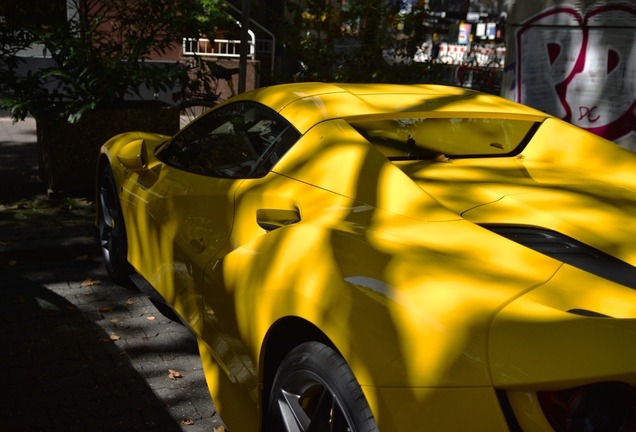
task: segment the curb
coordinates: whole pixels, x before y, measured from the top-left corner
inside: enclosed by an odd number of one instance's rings
[[[10,263],[33,263],[47,261],[55,261],[67,259],[73,259],[83,255],[101,255],[101,251],[98,243],[96,237],[80,236],[75,237],[66,237],[18,240],[14,243],[8,246],[0,246],[0,265],[6,265]]]

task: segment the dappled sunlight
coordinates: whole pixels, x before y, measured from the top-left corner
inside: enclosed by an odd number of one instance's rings
[[[254,401],[249,396],[242,386],[238,386],[228,378],[227,373],[223,370],[222,365],[218,358],[214,356],[208,345],[200,339],[197,339],[204,372],[209,391],[214,402],[216,410],[221,413],[225,422],[229,422],[234,429],[241,431],[256,431],[259,423],[259,416],[256,414]]]
[[[79,263],[68,258],[46,262],[29,263],[12,268],[2,267],[1,291],[2,335],[3,354],[0,365],[12,378],[3,383],[3,401],[2,430],[49,430],[57,425],[64,430],[86,430],[155,429],[178,430],[184,416],[197,418],[200,424],[209,424],[215,412],[204,383],[194,339],[182,326],[161,316],[144,295],[109,282],[101,258],[91,257]],[[187,378],[178,382],[169,380],[169,369],[181,371]],[[102,281],[100,285],[82,286],[87,275]],[[144,412],[146,421],[139,418],[139,412]],[[178,412],[169,407],[180,406]],[[191,400],[199,401],[195,406]]]
[[[274,172],[279,173],[334,192],[350,197],[355,194],[364,164],[367,157],[369,148],[364,139],[344,122],[327,122],[313,128],[303,136],[299,142],[289,151],[284,160],[274,167]]]
[[[323,332],[349,364],[367,396],[381,427],[388,424],[411,430],[418,410],[425,409],[432,425],[448,425],[448,413],[436,413],[453,403],[471,404],[472,412],[504,425],[492,383],[514,386],[559,379],[541,355],[557,354],[567,329],[575,334],[569,359],[587,352],[582,338],[589,326],[582,317],[565,312],[576,307],[620,318],[636,318],[636,293],[565,264],[475,224],[479,223],[535,225],[560,231],[636,265],[636,238],[626,214],[635,214],[636,203],[627,190],[636,190],[636,173],[606,187],[615,174],[609,164],[615,157],[620,170],[636,169],[636,163],[620,160],[620,151],[588,165],[580,148],[592,148],[595,140],[548,119],[519,158],[515,152],[545,114],[499,99],[458,89],[405,87],[391,98],[381,92],[396,90],[391,86],[309,84],[257,90],[254,96],[283,114],[302,135],[289,150],[259,155],[269,158],[267,168],[221,179],[162,165],[151,156],[149,177],[118,171],[129,234],[129,260],[183,316],[201,338],[200,346],[210,388],[224,418],[253,429],[253,421],[225,401],[238,398],[250,407],[259,405],[279,362],[292,344],[304,340],[291,326]],[[390,162],[355,126],[354,120],[372,125],[397,110],[403,120],[424,112],[433,117],[474,114],[483,119],[492,114],[503,121],[479,121],[482,154],[504,157],[413,160],[418,154]],[[442,143],[446,132],[459,127],[462,141],[470,141],[472,122],[451,121],[441,133],[418,128],[417,141],[431,137]],[[593,340],[602,340],[602,331],[617,330],[607,341],[607,348],[621,354],[618,342],[635,329],[606,321],[604,330],[596,330]],[[563,383],[588,379],[593,368],[582,366],[568,371],[562,361]],[[613,378],[636,380],[626,362]],[[449,421],[460,430],[470,429],[465,414]],[[400,129],[400,146],[415,137]],[[564,147],[553,149],[552,139],[565,139]],[[258,122],[263,137],[271,124]],[[516,130],[513,124],[518,119],[528,120]],[[471,149],[469,142],[462,142],[458,149]],[[432,129],[440,129],[438,121],[431,121]]]
[[[339,211],[324,212],[322,218],[263,235],[226,256],[223,265],[225,288],[235,296],[239,330],[243,338],[254,343],[249,349],[253,358],[257,358],[260,345],[272,322],[289,315],[302,317],[318,325],[337,344],[365,385],[459,385],[467,382],[471,385],[487,385],[488,379],[486,336],[493,309],[529,289],[549,279],[561,264],[498,237],[494,246],[491,234],[466,222],[426,223],[371,208],[357,212],[338,195],[323,192],[314,194],[314,200],[332,200]],[[378,355],[368,335],[375,335],[387,344],[387,330],[395,339],[395,350]],[[371,322],[355,310],[378,310]],[[366,227],[358,233],[350,231],[349,225]],[[447,237],[443,235],[443,228],[454,234]],[[331,214],[333,218],[329,223],[324,214]],[[485,262],[501,264],[484,267]]]
[[[175,302],[174,307],[180,313],[185,312],[175,297],[174,274],[174,257],[172,240],[176,231],[176,221],[160,228],[148,214],[148,205],[151,198],[135,181],[135,174],[124,184],[122,197],[129,198],[122,200],[122,206],[127,232],[132,233],[143,233],[143,235],[128,235],[128,260],[150,283],[153,287],[157,287],[161,295],[169,302]]]
[[[304,96],[304,93],[298,93],[302,98],[290,104],[281,111],[281,114],[287,117],[297,129],[303,133],[317,124],[323,121],[354,114],[377,114],[383,112],[370,106],[362,100],[348,93],[340,94],[323,94],[316,96]]]
[[[626,187],[633,191],[636,191],[636,159],[633,152],[626,150],[611,142],[562,121],[554,119],[547,119],[535,136],[531,144],[524,152],[525,159],[524,163],[531,172],[534,167],[542,168],[549,164],[580,171],[581,174],[594,179],[604,180],[611,184]]]
[[[372,298],[352,289],[338,269],[332,248],[330,231],[312,225],[300,226],[270,233],[276,240],[262,237],[227,256],[223,263],[226,281],[229,290],[233,290],[237,301],[237,318],[242,335],[246,340],[254,343],[249,349],[253,358],[258,358],[261,343],[273,322],[285,316],[296,316],[309,320],[322,329],[339,348],[344,356],[360,374],[356,374],[362,382],[373,383],[379,370],[399,354],[398,350],[385,350],[379,352],[369,344],[369,336],[361,339],[360,335],[365,333],[384,340],[385,332],[394,327],[380,314],[374,314],[374,319],[370,323],[366,314],[359,315],[355,310],[380,311]],[[251,268],[251,272],[245,272],[244,268]],[[291,247],[294,253],[288,253]]]
[[[432,117],[444,116],[448,117],[450,113],[458,113],[475,115],[475,113],[485,113],[489,116],[499,113],[507,113],[507,117],[514,117],[515,113],[523,112],[527,114],[544,117],[546,115],[530,108],[520,106],[504,99],[496,99],[484,94],[473,93],[469,91],[461,90],[458,95],[442,96],[435,94],[424,96],[420,94],[400,94],[396,97],[388,98],[384,95],[380,94],[359,95],[360,98],[379,111],[386,112],[408,112],[412,114],[423,111],[427,115],[431,112]],[[353,115],[371,114],[373,112],[358,112]]]
[[[599,194],[594,195],[594,188],[587,188],[580,190],[551,190],[546,188],[537,192],[506,197],[495,203],[476,208],[464,214],[467,219],[481,223],[500,223],[535,226],[542,226],[567,235],[632,264],[636,264],[636,235],[633,229],[633,215],[636,211],[636,201],[631,197],[621,197],[620,190],[616,192],[609,189],[602,189]],[[625,241],[631,238],[635,241]]]
[[[333,121],[320,124],[309,131],[273,170],[278,173],[360,201],[364,203],[398,213],[411,214],[430,220],[443,220],[458,219],[457,215],[448,211],[427,195],[395,166],[390,162],[347,123],[343,121]]]
[[[587,272],[565,265],[548,284],[533,291],[524,297],[528,301],[562,311],[573,309],[592,310],[614,318],[636,319],[636,290],[617,284],[610,283],[601,277],[590,277]]]
[[[565,265],[549,282],[510,304],[495,318],[490,335],[491,342],[489,351],[494,384],[503,388],[531,390],[541,388],[569,388],[597,381],[622,381],[636,385],[636,374],[633,370],[636,354],[633,350],[625,350],[625,343],[636,336],[636,316],[634,307],[636,292],[632,289],[612,283],[577,269]],[[608,318],[590,318],[564,311],[577,309],[588,310],[608,314]]]
[[[127,228],[138,235],[129,237],[129,261],[160,293],[190,325],[197,334],[202,334],[200,281],[203,267],[227,240],[232,226],[232,202],[232,196],[240,181],[229,181],[189,174],[164,165],[151,156],[148,164],[151,169],[146,176],[130,175],[123,185],[123,204]],[[154,166],[161,167],[149,185],[147,177],[154,172]]]
[[[375,191],[376,199],[370,203],[376,206],[393,212],[406,215],[428,221],[439,221],[459,219],[458,215],[454,214],[443,207],[436,201],[430,197],[429,193],[424,193],[398,169],[392,163],[384,163],[381,169],[377,175],[378,183]]]
[[[402,223],[395,221],[385,227],[378,226],[366,233],[373,247],[393,257],[383,271],[382,279],[387,281],[387,297],[392,300],[391,315],[402,341],[401,346],[407,362],[409,382],[425,386],[446,385],[486,385],[489,378],[486,349],[489,322],[498,306],[549,279],[559,267],[559,263],[546,257],[542,257],[527,249],[510,243],[504,239],[494,238],[487,232],[465,222],[431,223]],[[400,365],[393,365],[382,373],[391,376],[390,369]]]
[[[314,229],[290,229],[278,236],[276,244],[270,246],[258,240],[227,256],[224,262],[226,283],[229,290],[234,289],[238,303],[237,316],[241,333],[247,336],[249,340],[262,340],[272,322],[287,315],[300,316],[323,327],[325,323],[322,314],[332,306],[338,304],[338,315],[347,316],[351,313],[345,293],[334,288],[342,283],[338,274],[334,272],[334,263],[328,257],[328,231]],[[258,357],[260,345],[252,346],[254,358]],[[254,288],[264,291],[259,296],[255,296]],[[252,268],[253,272],[244,272],[244,268]],[[295,254],[285,253],[291,247]],[[258,254],[249,253],[250,250],[259,250]],[[281,269],[276,272],[269,269]]]
[[[488,326],[500,306],[550,279],[561,263],[505,240],[467,222],[440,206],[343,122],[322,123],[307,133],[269,175],[261,179],[245,180],[236,191],[236,223],[228,241],[205,271],[211,284],[202,297],[220,319],[216,325],[210,318],[209,334],[222,334],[235,354],[247,365],[259,358],[261,346],[273,322],[287,316],[298,316],[315,324],[335,343],[363,385],[376,386],[392,385],[413,386],[473,385],[487,386],[490,378],[487,347]],[[297,209],[301,222],[269,232],[257,225],[257,209]],[[528,179],[514,160],[508,169],[518,172],[519,181]],[[232,355],[219,361],[227,365]],[[342,139],[327,140],[334,133]],[[380,342],[385,348],[379,353],[377,347]]]
[[[559,120],[548,120],[539,130],[521,158],[451,159],[450,163],[420,162],[398,162],[397,166],[440,202],[472,222],[540,226],[564,233],[632,264],[636,263],[636,251],[632,246],[636,241],[631,225],[631,216],[636,210],[636,201],[633,196],[636,185],[636,163],[632,154],[615,145],[571,127],[562,129]],[[597,156],[589,150],[593,145],[600,145],[602,155]],[[559,146],[552,146],[552,142],[559,142]],[[634,238],[632,242],[624,240]],[[607,143],[607,150],[602,143]]]
[[[426,189],[429,181],[445,182],[450,185],[454,182],[461,182],[471,184],[484,184],[498,188],[513,188],[516,184],[523,185],[532,184],[532,179],[519,159],[514,158],[456,159],[452,159],[448,162],[421,161],[415,162],[397,162],[396,165],[415,181],[421,181],[420,186]]]

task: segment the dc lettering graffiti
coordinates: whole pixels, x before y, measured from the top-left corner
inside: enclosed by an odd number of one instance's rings
[[[587,117],[589,122],[591,123],[595,123],[596,122],[600,119],[600,115],[595,116],[593,112],[597,109],[597,105],[591,108],[582,106],[580,107],[579,108],[579,113],[580,115],[578,119],[580,121],[586,117]]]

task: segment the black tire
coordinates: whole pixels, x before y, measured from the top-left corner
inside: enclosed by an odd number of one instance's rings
[[[127,287],[132,285],[130,278],[133,270],[127,259],[127,242],[126,231],[112,168],[109,164],[103,170],[100,176],[99,183],[98,221],[99,239],[102,254],[107,272],[114,282]]]
[[[288,354],[280,365],[273,382],[267,418],[265,422],[264,432],[304,432],[308,431],[323,432],[377,432],[378,428],[365,397],[351,370],[343,358],[331,348],[318,342],[308,342],[297,347]]]
[[[182,128],[188,124],[193,120],[208,110],[216,105],[216,102],[209,101],[204,99],[195,99],[191,100],[188,100],[180,103],[178,106],[180,110],[180,128]]]

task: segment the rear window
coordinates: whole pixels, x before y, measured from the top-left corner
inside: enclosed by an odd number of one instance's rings
[[[390,160],[421,160],[434,159],[441,155],[454,158],[512,156],[520,153],[525,147],[538,128],[540,123],[528,120],[515,120],[496,118],[402,118],[386,119],[351,121],[351,126],[355,129]]]

